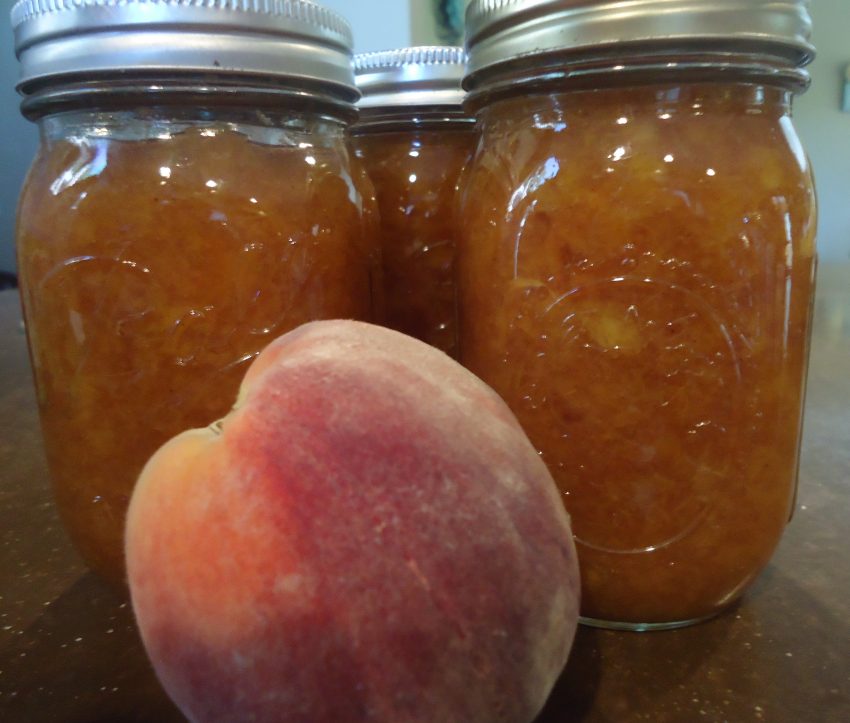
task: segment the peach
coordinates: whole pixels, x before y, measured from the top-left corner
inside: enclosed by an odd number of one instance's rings
[[[358,322],[332,321],[307,324],[273,342],[248,369],[233,412],[208,429],[188,431],[165,444],[145,466],[130,504],[126,534],[126,555],[133,606],[147,651],[164,688],[192,721],[286,721],[290,723],[467,723],[528,722],[539,712],[567,658],[577,622],[579,577],[569,521],[551,476],[506,405],[489,387],[441,352],[400,333]]]

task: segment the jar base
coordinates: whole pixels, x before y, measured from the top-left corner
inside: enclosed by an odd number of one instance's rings
[[[719,610],[705,616],[677,621],[648,623],[613,621],[600,619],[584,616],[579,616],[579,623],[588,627],[611,630],[637,632],[646,632],[670,630],[691,626],[712,619],[723,611]]]

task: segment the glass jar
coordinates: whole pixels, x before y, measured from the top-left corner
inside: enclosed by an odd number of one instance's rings
[[[21,1],[12,12],[22,72],[23,113],[39,123],[42,143],[20,197],[17,242],[21,292],[47,455],[59,510],[73,541],[91,567],[114,582],[123,579],[123,516],[137,475],[149,456],[170,437],[188,428],[207,425],[229,411],[246,368],[269,341],[302,323],[319,318],[371,318],[370,275],[377,262],[366,229],[368,207],[358,174],[352,172],[343,132],[355,113],[350,31],[341,19],[309,3],[291,2],[288,14],[230,9],[224,0],[193,8],[168,2],[126,2],[117,8],[86,0],[59,10],[35,10]]]
[[[606,3],[511,2],[475,2],[469,13],[469,103],[477,112],[481,139],[463,185],[457,257],[460,360],[504,396],[551,470],[572,518],[582,573],[582,615],[586,624],[642,630],[680,626],[714,615],[739,597],[768,561],[791,514],[795,492],[815,259],[816,201],[808,162],[791,121],[791,96],[808,81],[800,67],[811,57],[805,3],[730,2],[723,12],[705,5],[640,0],[628,18]],[[522,54],[523,43],[534,44],[532,55]]]
[[[464,53],[460,47],[418,47],[355,56],[355,77],[363,96],[359,104],[360,118],[351,131],[351,143],[374,185],[380,214],[385,322],[390,327],[420,339],[454,356],[456,347],[453,259],[456,228],[454,210],[458,180],[472,153],[475,141],[474,120],[461,109],[464,94],[460,86],[464,68]]]

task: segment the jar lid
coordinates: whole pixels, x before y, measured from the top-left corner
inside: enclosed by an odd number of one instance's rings
[[[130,72],[175,74],[206,73],[221,77],[262,77],[279,82],[317,87],[343,101],[354,102],[358,96],[351,67],[353,41],[350,26],[341,16],[309,0],[18,0],[11,12],[16,54],[22,67],[18,90],[26,95],[31,89],[82,77],[110,77]]]
[[[802,67],[814,58],[814,49],[810,42],[811,22],[808,10],[809,0],[627,0],[472,0],[466,14],[468,66],[467,87],[475,86],[478,73],[532,57],[537,61],[556,55],[563,60],[599,52],[641,54],[665,51],[703,57],[718,53],[728,57],[738,54],[761,58],[789,67]]]
[[[356,82],[362,96],[357,106],[362,109],[391,109],[400,107],[423,106],[461,107],[465,94],[461,86],[465,68],[465,54],[463,48],[448,46],[423,46],[360,54],[354,57],[354,67]]]

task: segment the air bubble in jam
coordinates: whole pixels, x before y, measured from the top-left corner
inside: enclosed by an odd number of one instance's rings
[[[461,361],[503,395],[549,466],[563,494],[580,550],[584,616],[619,623],[671,623],[710,616],[739,595],[766,564],[787,521],[794,494],[812,290],[815,207],[811,177],[788,118],[788,93],[774,89],[718,83],[541,94],[494,102],[480,111],[481,142],[463,184],[457,262]]]
[[[281,145],[254,142],[233,123],[221,128],[189,127],[160,138],[154,132],[140,139],[90,138],[85,129],[91,117],[80,113],[73,133],[64,127],[42,147],[21,198],[18,249],[23,302],[39,398],[42,426],[57,500],[64,522],[79,549],[92,567],[117,582],[123,578],[122,540],[124,511],[137,475],[150,455],[170,437],[186,429],[205,426],[227,413],[249,363],[270,340],[306,321],[322,318],[371,319],[370,276],[376,264],[374,243],[367,237],[365,200],[354,187],[339,124],[313,124],[309,153],[319,161],[314,165],[303,162],[306,151],[292,143]],[[320,240],[311,232],[319,218],[323,225]]]

